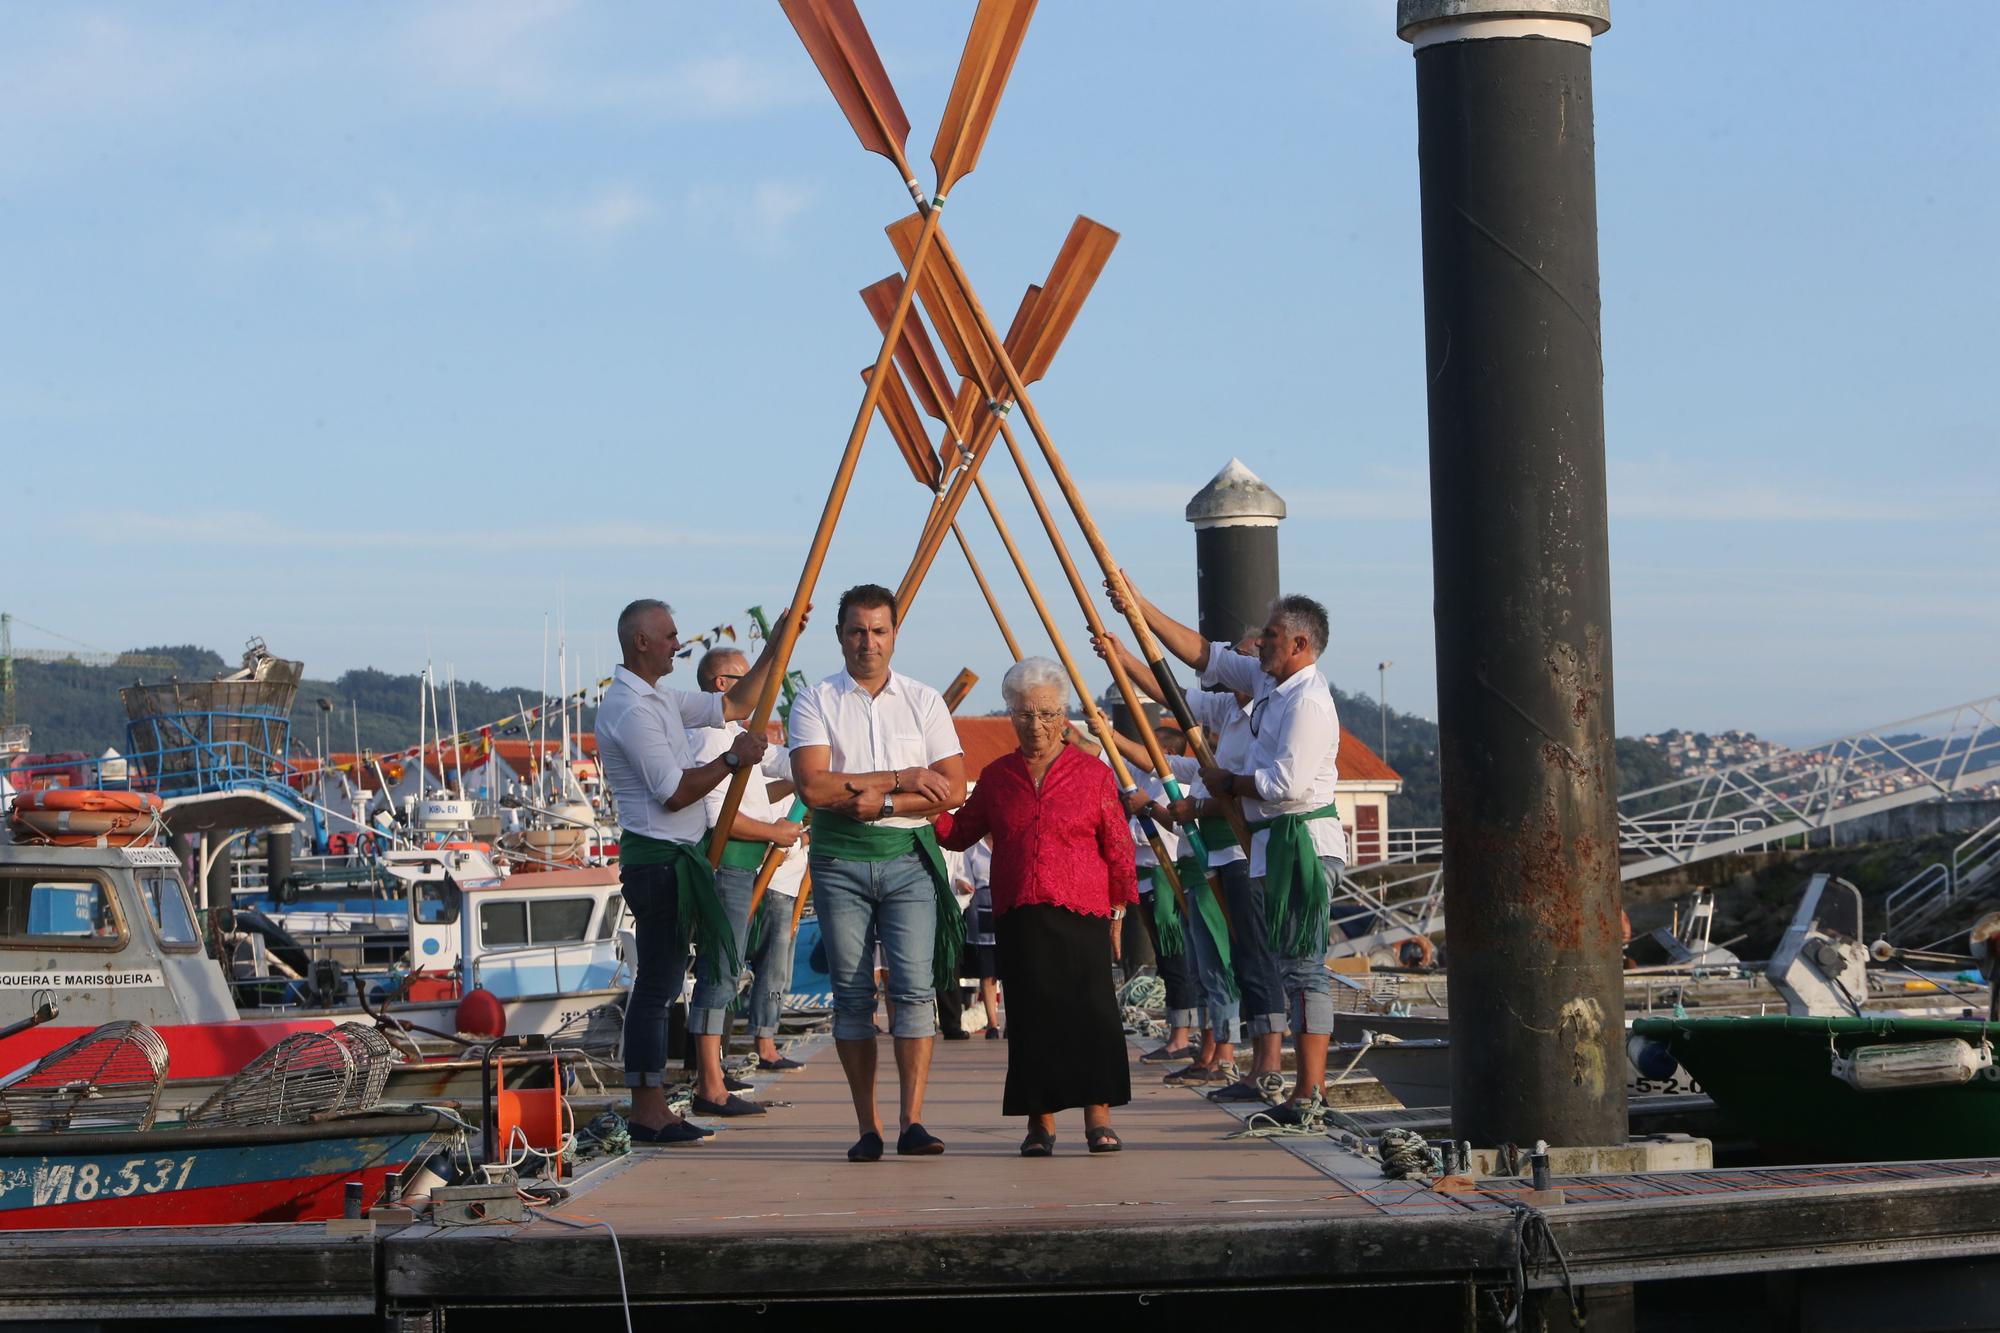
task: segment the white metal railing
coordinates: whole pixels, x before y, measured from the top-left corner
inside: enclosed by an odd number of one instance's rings
[[[1926,866],[1887,896],[1884,902],[1884,936],[1891,940],[1937,917],[1961,897],[1991,877],[2000,866],[2000,816],[1957,843],[1948,859]]]

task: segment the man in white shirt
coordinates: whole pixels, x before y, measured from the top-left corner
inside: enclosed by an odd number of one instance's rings
[[[767,744],[761,736],[740,735],[717,758],[696,765],[687,747],[689,726],[712,726],[750,715],[769,664],[769,648],[728,693],[688,694],[657,685],[671,671],[680,643],[671,607],[653,598],[630,603],[617,620],[622,659],[599,706],[595,729],[604,781],[615,798],[620,826],[620,876],[624,899],[635,920],[635,979],[627,1001],[624,1044],[625,1081],[634,1096],[629,1128],[634,1145],[697,1143],[709,1133],[683,1121],[668,1109],[664,1091],[667,1009],[679,996],[686,968],[688,931],[697,928],[704,955],[725,957],[731,943],[707,861],[698,848],[708,824],[700,800],[743,764],[760,762]],[[700,922],[683,922],[680,906],[684,893]]]
[[[1141,598],[1146,620],[1166,650],[1201,672],[1203,683],[1250,695],[1251,750],[1239,772],[1217,766],[1201,770],[1202,781],[1215,796],[1239,798],[1253,834],[1249,870],[1264,892],[1266,938],[1276,952],[1297,1049],[1297,1076],[1291,1098],[1271,1113],[1282,1123],[1298,1121],[1297,1104],[1320,1099],[1333,1017],[1331,978],[1325,967],[1332,899],[1345,872],[1346,840],[1335,806],[1340,729],[1331,689],[1316,665],[1331,632],[1325,608],[1310,598],[1293,595],[1275,600],[1261,632],[1255,662],[1167,617]],[[1121,610],[1123,596],[1107,581]]]
[[[798,789],[814,812],[810,867],[835,1003],[834,1037],[855,1106],[860,1137],[847,1154],[852,1162],[879,1160],[884,1146],[875,1099],[877,1059],[872,945],[879,943],[887,966],[895,1051],[901,1089],[899,1155],[935,1155],[945,1146],[923,1128],[920,1118],[936,1030],[935,991],[955,977],[960,926],[945,867],[928,817],[962,803],[966,784],[961,749],[948,710],[937,690],[890,669],[898,625],[894,595],[877,584],[849,588],[840,600],[837,628],[846,669],[810,687],[796,699],[790,717],[793,770]]]
[[[791,777],[787,751],[775,745],[768,749],[744,790],[715,879],[739,962],[744,960],[755,882],[769,847],[793,848],[801,840],[803,825],[787,818],[770,789],[779,783],[788,797]],[[741,977],[741,969],[727,970],[717,965],[700,965],[687,1013],[687,1029],[694,1042],[697,1071],[691,1106],[697,1114],[720,1116],[764,1114],[764,1107],[737,1094],[749,1085],[730,1085],[723,1070],[723,1046]],[[733,687],[749,673],[747,657],[737,649],[725,647],[707,651],[696,665],[696,683],[703,693],[719,693]],[[689,730],[690,755],[697,765],[722,755],[745,728],[732,720],[720,726]],[[709,825],[706,840],[713,840],[729,785],[723,782],[703,796],[703,813]]]

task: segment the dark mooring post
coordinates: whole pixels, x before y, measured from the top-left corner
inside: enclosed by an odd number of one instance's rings
[[[1239,460],[1233,458],[1186,504],[1185,517],[1195,527],[1198,628],[1208,641],[1234,643],[1247,631],[1262,627],[1271,602],[1279,595],[1278,524],[1287,515],[1284,501]]]
[[[1627,1139],[1619,952],[1620,915],[1590,42],[1609,28],[1608,0],[1398,0],[1399,34],[1415,47],[1419,136],[1454,1131],[1476,1145],[1608,1145]]]

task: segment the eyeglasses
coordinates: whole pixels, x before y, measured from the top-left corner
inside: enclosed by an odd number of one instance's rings
[[[1009,715],[1015,722],[1025,722],[1046,726],[1056,725],[1067,720],[1067,715],[1059,710],[1011,710]]]

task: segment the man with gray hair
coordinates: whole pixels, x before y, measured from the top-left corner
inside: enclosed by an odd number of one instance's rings
[[[670,1112],[664,1091],[667,1009],[680,995],[686,967],[688,935],[695,932],[704,966],[733,966],[734,947],[709,863],[699,847],[707,826],[701,800],[743,764],[760,762],[767,746],[762,736],[739,735],[715,759],[696,764],[688,748],[688,728],[718,726],[751,714],[771,660],[770,646],[728,692],[687,694],[658,685],[672,669],[681,645],[671,607],[656,599],[639,599],[626,606],[616,625],[623,658],[599,706],[595,729],[604,780],[615,798],[621,830],[619,849],[621,887],[635,923],[635,974],[627,1005],[624,1040],[625,1081],[633,1098],[628,1125],[634,1146],[698,1143],[709,1134]]]
[[[1202,683],[1249,694],[1251,745],[1244,772],[1205,766],[1199,775],[1211,795],[1239,799],[1252,839],[1249,874],[1261,884],[1265,906],[1264,936],[1279,956],[1279,969],[1296,1044],[1297,1076],[1290,1098],[1270,1113],[1281,1123],[1299,1123],[1301,1105],[1320,1102],[1333,1015],[1331,978],[1325,966],[1333,893],[1338,890],[1346,867],[1345,835],[1335,805],[1340,727],[1331,688],[1316,665],[1329,639],[1329,617],[1320,602],[1292,594],[1273,601],[1260,635],[1254,661],[1166,616],[1134,590],[1146,619],[1166,650],[1202,673]],[[1106,580],[1113,604],[1124,610],[1124,595],[1114,580]]]

